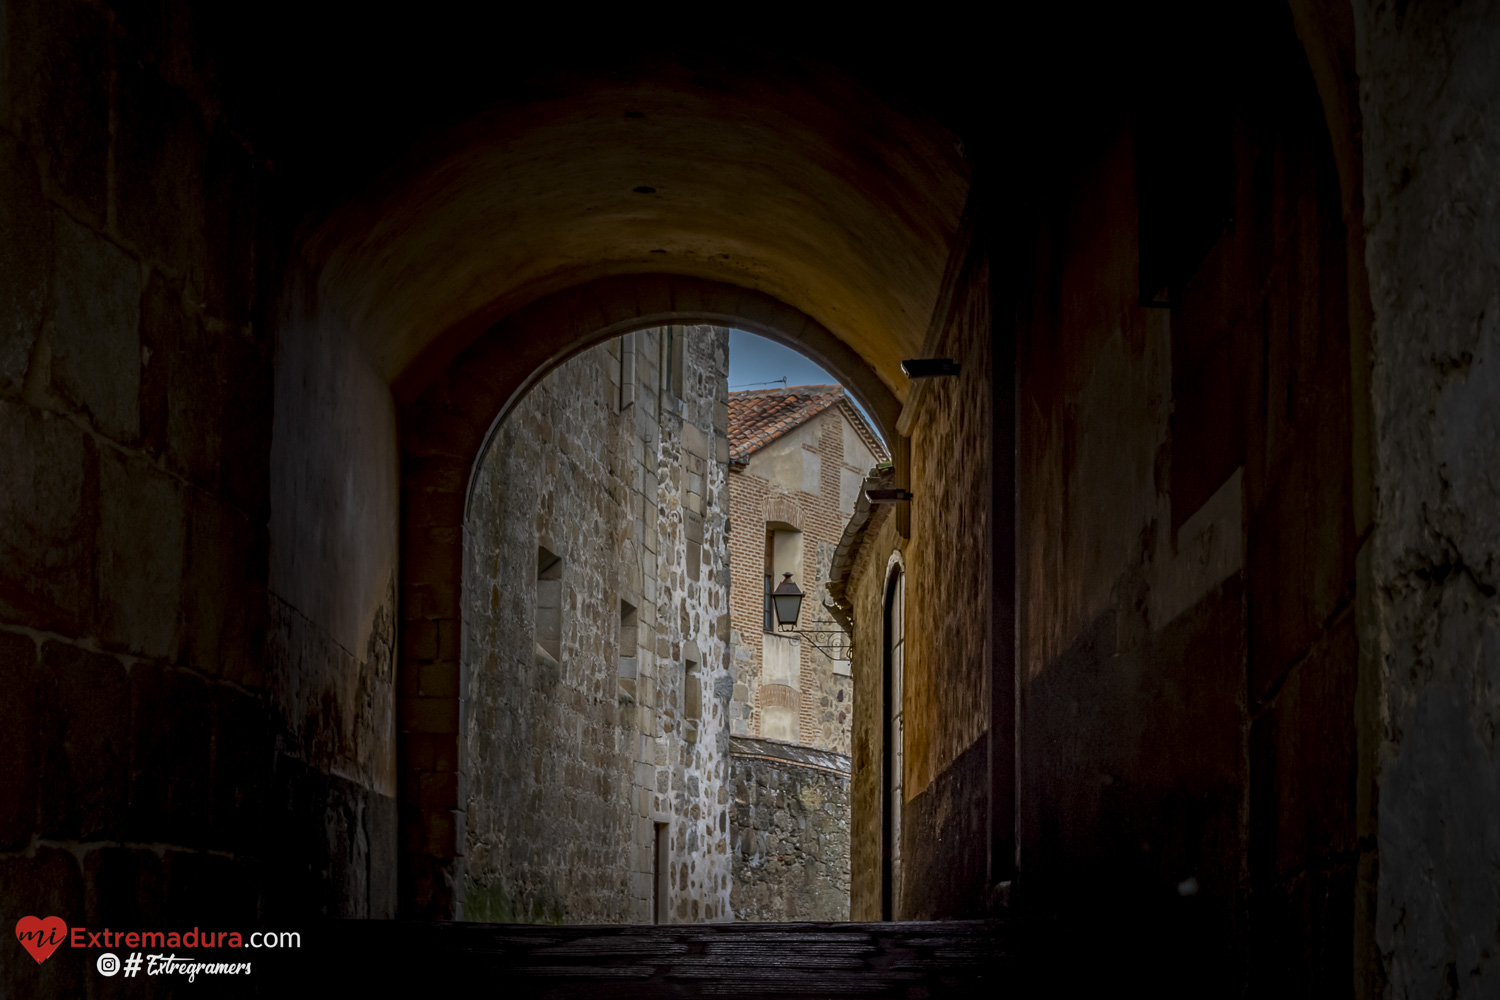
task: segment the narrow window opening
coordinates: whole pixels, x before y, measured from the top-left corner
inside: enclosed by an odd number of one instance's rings
[[[633,333],[621,336],[619,345],[620,355],[619,381],[620,387],[619,410],[623,411],[632,406],[636,397],[636,338]]]
[[[622,599],[620,603],[620,622],[618,664],[618,696],[620,700],[632,702],[636,701],[639,658],[638,610],[635,606]]]
[[[788,572],[804,593],[812,589],[812,581],[804,579],[802,571],[802,532],[789,523],[777,520],[766,522],[766,563],[764,575],[764,634],[761,644],[760,684],[756,694],[759,710],[759,736],[793,743],[811,741],[813,734],[803,732],[803,712],[818,713],[812,687],[804,692],[802,646],[797,636],[780,631],[781,624],[775,614],[774,590]]]
[[[684,708],[684,735],[687,742],[698,743],[702,713],[702,688],[701,675],[697,661],[689,659],[685,663]]]
[[[789,572],[806,594],[814,581],[803,579],[802,533],[785,522],[769,522],[766,527],[765,566],[763,577],[763,627],[765,632],[772,633],[778,631],[772,599],[773,590],[781,581],[784,574]]]
[[[661,346],[662,354],[660,371],[663,391],[680,399],[684,393],[683,379],[684,359],[684,338],[673,325],[663,328]]]
[[[537,589],[535,623],[535,645],[555,661],[561,662],[562,606],[562,559],[546,548],[539,546],[537,564]]]

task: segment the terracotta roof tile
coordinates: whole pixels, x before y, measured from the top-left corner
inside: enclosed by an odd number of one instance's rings
[[[730,462],[743,462],[756,451],[840,402],[844,397],[843,388],[837,385],[805,385],[766,390],[752,390],[729,393],[729,422]]]

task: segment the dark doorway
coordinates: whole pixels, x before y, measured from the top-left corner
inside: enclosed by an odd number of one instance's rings
[[[669,870],[668,843],[668,823],[656,822],[654,826],[654,858],[652,904],[653,924],[665,924],[669,922],[669,915],[667,910],[668,890],[666,882]]]

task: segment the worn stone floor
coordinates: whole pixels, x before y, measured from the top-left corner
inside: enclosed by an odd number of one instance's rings
[[[914,923],[809,923],[578,927],[476,924],[413,925],[400,922],[346,923],[330,929],[323,948],[303,953],[314,965],[306,974],[346,993],[356,979],[385,988],[444,984],[486,984],[480,995],[549,998],[824,998],[922,998],[1014,995],[1003,989],[1014,961],[1005,925],[994,920]]]

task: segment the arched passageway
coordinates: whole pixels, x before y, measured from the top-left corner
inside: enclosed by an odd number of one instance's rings
[[[306,238],[306,256],[319,262],[299,325],[326,331],[331,317],[350,324],[339,348],[368,356],[393,384],[398,439],[401,511],[399,613],[401,632],[397,723],[402,807],[403,905],[432,916],[458,912],[464,803],[462,601],[463,525],[473,471],[494,430],[529,386],[568,357],[612,337],[661,325],[704,323],[742,328],[795,347],[844,381],[885,435],[894,438],[907,383],[896,367],[901,358],[920,354],[952,240],[957,237],[971,168],[946,130],[920,115],[896,111],[830,67],[775,65],[708,97],[672,68],[637,79],[572,82],[549,101],[471,122],[397,165],[366,198],[335,213]],[[287,450],[348,451],[348,443],[328,438],[329,426],[310,419],[282,437]],[[308,470],[332,492],[345,488],[334,466]],[[288,393],[306,395],[294,360],[283,367]],[[368,545],[351,525],[349,559],[369,560]]]
[[[467,666],[457,652],[464,627],[461,610],[464,524],[478,463],[514,402],[539,378],[569,356],[610,338],[639,330],[706,323],[738,326],[792,345],[846,378],[887,434],[892,434],[899,408],[894,395],[865,363],[812,319],[765,296],[744,289],[678,276],[645,275],[602,280],[554,295],[495,327],[451,361],[443,376],[403,410],[403,564],[424,568],[404,576],[403,601],[412,614],[403,620],[408,631],[429,631],[435,638],[402,665],[425,678],[402,704],[403,730],[419,752],[407,775],[415,785],[440,783],[451,759],[463,771],[463,693],[467,688]],[[449,844],[449,826],[467,805],[455,781],[451,798],[429,799],[408,820],[421,829],[422,843]],[[458,854],[435,854],[412,859],[415,872],[429,867],[445,873],[414,889],[420,898],[462,876],[450,871]],[[613,317],[613,323],[599,327],[600,317]],[[434,826],[443,832],[440,839],[430,837]]]

